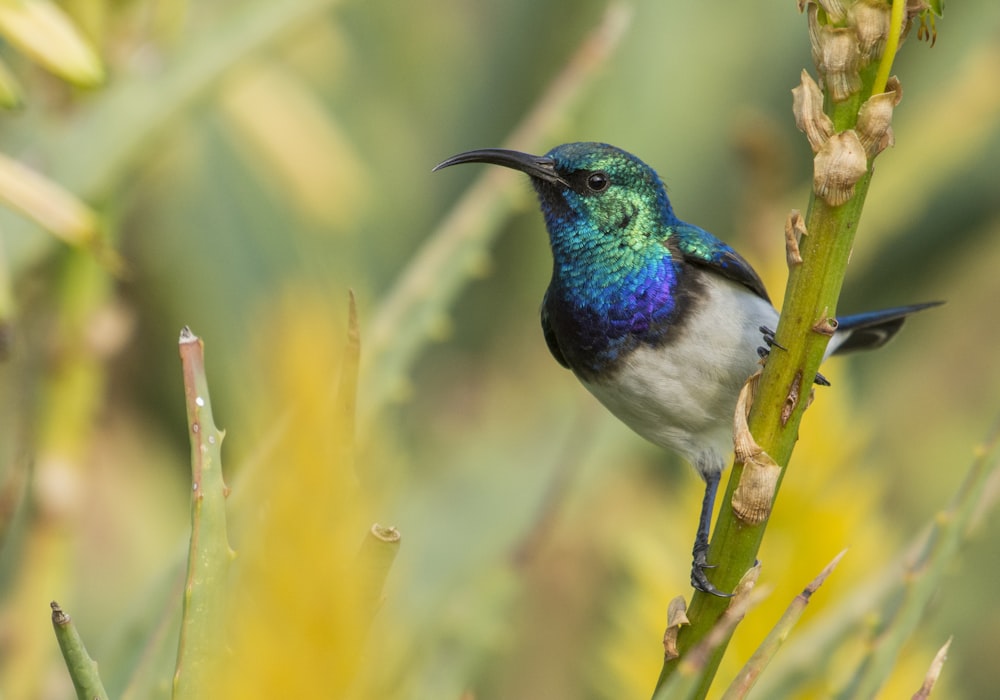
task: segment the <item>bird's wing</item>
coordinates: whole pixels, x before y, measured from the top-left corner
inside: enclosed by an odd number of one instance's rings
[[[770,300],[762,280],[748,262],[732,248],[701,228],[683,223],[674,227],[670,237],[686,262],[709,269],[727,278],[743,285],[766,301]]]
[[[546,297],[543,301],[541,312],[541,323],[545,340],[550,352],[559,364],[568,369],[570,368],[559,346],[553,329],[551,325],[547,308],[548,296],[546,292]]]

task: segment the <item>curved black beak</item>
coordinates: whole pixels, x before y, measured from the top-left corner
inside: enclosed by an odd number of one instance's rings
[[[455,165],[465,163],[486,163],[498,165],[520,171],[534,178],[567,187],[571,186],[558,173],[555,168],[555,161],[550,158],[533,155],[509,149],[488,148],[468,151],[453,156],[440,163],[433,168],[432,172]]]

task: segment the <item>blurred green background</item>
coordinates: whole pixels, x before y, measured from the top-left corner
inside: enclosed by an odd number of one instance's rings
[[[216,421],[228,430],[225,456],[232,484],[257,453],[283,406],[259,406],[272,355],[290,350],[268,332],[268,321],[324,299],[332,328],[343,329],[348,288],[358,299],[363,349],[361,482],[375,504],[371,519],[399,527],[404,539],[376,625],[382,697],[447,698],[646,698],[658,674],[667,601],[689,591],[686,581],[701,484],[687,466],[641,441],[603,412],[546,351],[536,315],[552,262],[527,182],[518,182],[514,212],[474,260],[474,276],[416,342],[417,353],[399,377],[379,364],[395,337],[365,345],[391,291],[479,172],[473,168],[430,174],[433,164],[464,149],[501,145],[605,13],[605,3],[447,0],[428,2],[182,2],[70,0],[60,5],[107,70],[104,83],[84,88],[54,74],[35,53],[10,39],[11,25],[0,15],[0,55],[20,86],[22,106],[0,114],[0,152],[66,188],[94,210],[100,244],[69,245],[19,213],[0,209],[0,312],[7,355],[0,366],[0,465],[3,536],[0,564],[0,692],[5,698],[66,697],[68,685],[48,624],[46,603],[56,597],[73,615],[116,696],[177,573],[188,529],[188,450],[176,337],[186,323],[206,341]],[[895,116],[896,147],[880,155],[839,310],[846,312],[940,298],[949,304],[916,317],[884,351],[829,363],[832,387],[817,394],[760,557],[773,593],[737,633],[731,666],[746,658],[787,602],[843,547],[851,552],[809,610],[802,627],[821,621],[824,608],[880,570],[947,501],[1000,408],[1000,324],[996,323],[1000,284],[1000,6],[981,0],[948,6],[933,49],[911,33],[895,66],[905,94]],[[678,214],[732,243],[761,271],[777,300],[784,277],[783,223],[789,209],[807,207],[812,154],[792,119],[790,91],[811,63],[805,19],[791,2],[733,4],[638,1],[627,4],[632,20],[612,56],[586,79],[581,97],[551,117],[539,152],[564,141],[601,140],[631,150],[660,171]],[[935,650],[954,634],[941,697],[984,698],[999,681],[992,655],[1000,613],[992,603],[1000,567],[1000,519],[986,512],[902,661],[893,688],[915,692]],[[817,669],[808,694],[826,696],[851,666],[851,649]],[[116,275],[105,246],[119,250],[125,268]]]

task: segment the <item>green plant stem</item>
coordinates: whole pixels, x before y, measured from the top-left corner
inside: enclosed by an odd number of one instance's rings
[[[853,195],[842,205],[834,206],[813,194],[806,219],[807,234],[798,242],[802,263],[792,264],[772,351],[759,382],[748,422],[752,438],[781,469],[774,491],[775,499],[798,436],[799,426],[832,330],[838,300],[872,174],[871,159],[864,174],[856,184]],[[745,465],[737,461],[733,467],[711,541],[708,559],[716,565],[712,582],[722,590],[731,590],[754,563],[767,525],[767,517],[753,524],[739,519],[731,505],[745,471]],[[681,658],[712,630],[729,605],[729,600],[696,591],[687,613],[692,625],[681,629],[677,638]],[[869,67],[861,72],[863,86],[860,92],[839,103],[827,103],[826,110],[837,132],[855,127],[860,104],[872,94],[877,69]],[[713,651],[697,697],[705,697],[726,649],[728,638]],[[677,670],[678,658],[665,660],[657,688]]]
[[[228,544],[225,501],[227,492],[222,473],[221,445],[224,434],[214,425],[205,370],[203,342],[187,328],[183,328],[179,345],[183,372],[188,423],[192,453],[192,527],[181,625],[172,697],[179,699],[206,697],[215,662],[224,648],[228,570],[233,553]]]
[[[775,347],[764,369],[749,420],[750,431],[756,441],[778,465],[787,466],[798,434],[798,428],[812,384],[830,337],[813,329],[825,319],[834,317],[838,298],[870,178],[870,170],[858,184],[854,197],[839,207],[832,207],[814,196],[807,219],[807,234],[799,245],[803,263],[792,267],[776,336]],[[768,521],[752,525],[741,521],[731,507],[723,507],[716,523],[708,558],[715,564],[714,584],[723,590],[731,590],[755,561]],[[707,633],[728,606],[729,600],[696,591],[687,615],[693,624],[682,629],[678,637],[678,647],[682,654]],[[714,652],[706,673],[701,698],[706,693],[728,644],[722,643]],[[730,504],[746,465],[735,463],[723,499],[723,504]],[[782,414],[796,384],[798,396],[787,419],[783,421]],[[671,660],[664,663],[661,679],[670,675],[678,662]],[[782,468],[778,483],[779,488],[785,472]]]
[[[873,82],[872,94],[879,94],[885,90],[890,75],[894,57],[898,49],[900,37],[905,16],[906,0],[892,0],[889,30],[883,55]]]
[[[500,169],[490,169],[483,174],[454,207],[418,252],[380,304],[366,334],[368,353],[361,394],[364,398],[358,426],[362,433],[403,382],[410,365],[420,349],[425,346],[460,291],[483,264],[490,246],[503,223],[527,193],[516,174]],[[598,26],[586,37],[532,109],[505,142],[504,147],[528,151],[537,149],[563,121],[618,46],[632,15],[626,5],[611,3]]]
[[[883,618],[874,630],[869,652],[862,661],[851,682],[837,697],[841,700],[874,697],[893,669],[900,650],[919,625],[930,599],[939,588],[968,530],[969,524],[987,493],[987,485],[993,472],[997,467],[996,445],[1000,439],[1000,422],[998,422],[947,508],[935,517],[920,548],[912,553],[900,587],[881,607]]]
[[[793,599],[780,619],[741,670],[723,696],[721,700],[742,700],[748,694],[763,671],[782,645],[803,614],[810,601],[811,597],[825,581],[846,553],[843,549],[804,590]]]
[[[968,538],[973,518],[995,510],[1000,495],[988,485],[995,482],[1000,468],[1000,417],[986,440],[977,450],[977,456],[946,509],[936,515],[901,551],[878,570],[856,584],[851,591],[823,611],[771,668],[758,689],[762,697],[787,697],[807,679],[815,677],[818,664],[834,656],[837,649],[864,627],[873,610],[882,610],[885,621],[879,626],[884,630],[899,611],[899,600],[906,595],[917,597],[915,591],[923,586],[916,579],[923,577],[933,579],[928,589],[939,586],[947,573],[952,571],[957,547],[952,546],[955,537],[963,541]],[[876,646],[896,643],[883,635],[868,654],[874,654]]]
[[[56,637],[79,700],[108,700],[108,695],[99,676],[97,663],[90,657],[76,628],[69,615],[64,612],[56,601],[51,602],[51,618]]]

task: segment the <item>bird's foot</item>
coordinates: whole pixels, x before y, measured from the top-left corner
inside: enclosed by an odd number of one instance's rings
[[[782,350],[788,349],[777,343],[775,339],[775,331],[767,326],[761,326],[757,329],[762,335],[763,340],[766,345],[767,350],[769,351],[771,347],[776,347]]]
[[[758,330],[761,332],[765,345],[757,347],[757,353],[761,360],[766,360],[770,353],[771,347],[776,347],[782,350],[787,350],[775,341],[775,331],[766,326],[760,326]],[[822,374],[817,373],[814,382],[821,386],[831,386],[830,382]]]
[[[693,561],[691,575],[691,583],[694,588],[701,591],[718,597],[727,598],[732,597],[732,593],[724,593],[714,586],[708,579],[704,571],[716,567],[707,563],[707,548],[699,548],[694,549],[693,556]]]
[[[766,326],[760,326],[758,329],[762,336],[763,341],[765,345],[757,347],[757,355],[763,360],[767,358],[772,348],[775,347],[782,350],[786,350],[786,348],[776,342],[775,337],[775,331]]]

